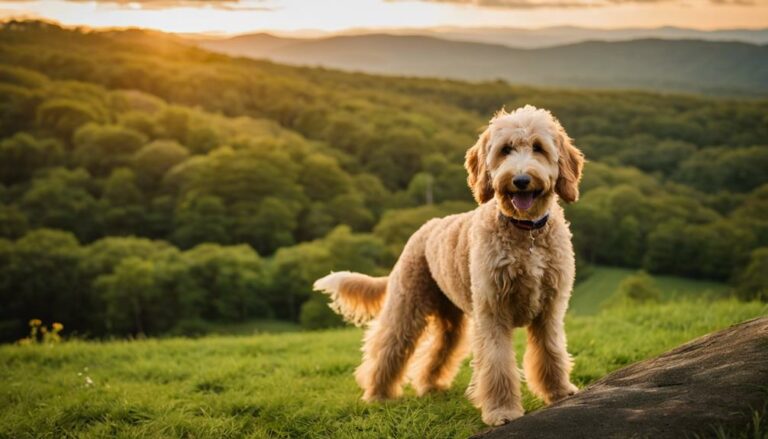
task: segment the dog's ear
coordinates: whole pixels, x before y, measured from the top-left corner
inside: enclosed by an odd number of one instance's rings
[[[490,135],[489,129],[486,129],[479,137],[477,142],[467,151],[465,159],[465,167],[468,173],[467,181],[475,199],[480,205],[492,199],[494,194],[489,175],[486,167],[485,158],[487,149],[487,145]]]
[[[554,189],[561,199],[568,203],[577,201],[579,196],[579,190],[578,186],[581,178],[584,161],[584,157],[581,151],[576,148],[572,143],[572,141],[561,125],[558,122],[558,137],[557,141],[559,145],[560,151],[558,163],[559,171],[559,175]]]

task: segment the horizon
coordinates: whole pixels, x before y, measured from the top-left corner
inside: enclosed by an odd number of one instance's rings
[[[95,29],[114,28],[143,28],[171,33],[230,36],[261,32],[279,35],[300,35],[313,36],[378,31],[437,30],[441,28],[538,30],[551,28],[572,27],[598,30],[680,28],[704,31],[727,30],[758,30],[768,28],[768,0],[493,0],[337,0],[330,7],[327,1],[308,2],[300,0],[90,0],[0,0],[0,20],[19,19],[40,19],[54,21],[65,26],[84,26]]]
[[[327,37],[378,33],[384,34],[408,36],[407,32],[483,30],[488,31],[495,30],[531,32],[561,29],[573,29],[595,31],[649,31],[667,29],[674,29],[701,32],[725,32],[734,31],[757,32],[768,31],[768,25],[749,27],[729,27],[713,29],[709,29],[692,26],[663,25],[653,26],[588,26],[564,24],[531,27],[511,26],[478,26],[444,25],[417,27],[352,27],[336,30],[326,30],[314,28],[306,28],[290,30],[285,30],[269,28],[256,28],[240,32],[202,31],[197,32],[169,31],[156,28],[138,25],[115,26],[109,25],[102,25],[69,24],[56,20],[38,16],[13,15],[0,17],[0,25],[13,21],[39,21],[48,23],[68,29],[74,29],[78,28],[93,31],[117,31],[138,30],[151,31],[184,37],[215,37],[228,38],[251,35],[262,34],[288,38],[304,38],[309,39]]]

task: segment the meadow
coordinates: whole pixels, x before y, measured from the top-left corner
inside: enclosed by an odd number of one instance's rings
[[[590,272],[588,277],[575,285],[569,305],[569,312],[580,315],[595,315],[603,308],[611,305],[611,299],[621,294],[621,286],[623,281],[636,274],[636,270],[616,267],[596,266]],[[652,287],[657,288],[660,294],[659,300],[668,301],[687,298],[713,299],[726,297],[730,292],[728,284],[719,282],[693,279],[675,276],[656,275],[652,277]]]
[[[213,336],[196,339],[177,338],[103,342],[71,341],[53,345],[0,346],[0,438],[52,437],[191,437],[206,438],[249,437],[434,438],[463,437],[484,430],[478,411],[463,396],[471,373],[466,360],[451,390],[418,399],[409,387],[401,400],[370,405],[362,403],[352,374],[359,361],[360,329],[348,328],[322,331],[240,336]],[[612,308],[590,316],[569,315],[567,322],[570,350],[576,361],[572,379],[581,387],[618,368],[662,352],[698,336],[768,312],[765,303],[722,300],[713,302],[685,300],[676,302]],[[528,412],[543,405],[525,390],[524,404]],[[521,359],[524,344],[524,331],[516,331],[516,348]]]

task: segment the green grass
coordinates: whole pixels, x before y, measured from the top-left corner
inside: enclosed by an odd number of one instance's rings
[[[300,332],[243,336],[213,336],[204,338],[98,342],[73,341],[51,346],[0,345],[0,437],[181,437],[377,437],[465,437],[484,428],[478,413],[463,396],[471,374],[466,361],[451,391],[417,399],[409,387],[401,400],[370,405],[362,403],[351,373],[360,361],[361,330],[349,328],[324,332]],[[581,387],[615,369],[662,352],[692,338],[768,312],[766,304],[731,301],[685,302],[618,308],[593,316],[570,316],[567,321],[570,350],[575,357],[574,381]],[[542,404],[525,392],[524,403],[527,410],[535,410]],[[524,331],[516,331],[517,353],[522,353]]]
[[[235,323],[219,323],[211,324],[210,322],[206,328],[206,333],[214,335],[251,335],[263,333],[278,333],[298,331],[301,330],[301,326],[290,321],[262,319]]]
[[[621,268],[597,266],[589,277],[575,286],[570,302],[569,311],[574,314],[583,315],[595,315],[607,301],[618,292],[618,287],[626,277],[636,274],[637,270]],[[728,284],[710,281],[704,281],[672,276],[660,276],[654,275],[653,278],[660,291],[662,300],[676,300],[689,297],[704,297],[708,298],[723,297],[729,289]]]

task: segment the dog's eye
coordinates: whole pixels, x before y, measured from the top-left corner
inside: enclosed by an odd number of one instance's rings
[[[533,151],[537,153],[539,153],[543,152],[543,148],[541,143],[539,141],[535,141],[533,144]]]
[[[512,147],[508,145],[506,146],[504,146],[501,150],[501,154],[504,155],[509,155],[512,151]]]

